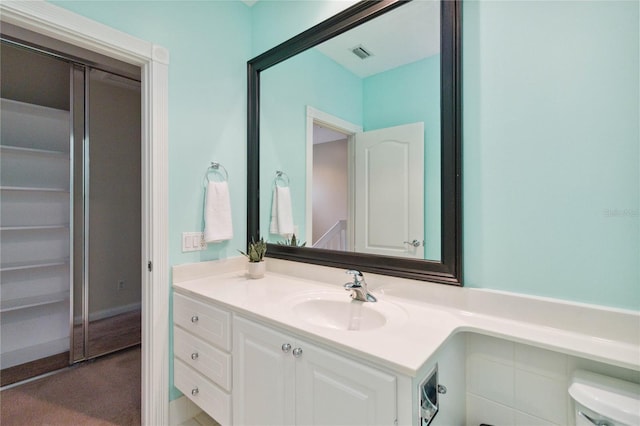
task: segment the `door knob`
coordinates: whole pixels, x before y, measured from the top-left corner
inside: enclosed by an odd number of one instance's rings
[[[302,349],[298,347],[299,348],[294,348],[292,352],[292,355],[297,358],[301,356],[303,352],[303,350]]]
[[[191,354],[191,359],[194,360],[198,359],[199,355],[197,352],[195,352]]]
[[[191,392],[193,396],[196,396],[199,392],[199,391],[198,387],[194,387],[196,388],[193,388]]]
[[[191,322],[194,323],[198,322],[199,318],[197,315],[195,315],[191,317]]]
[[[291,344],[287,343],[284,343],[281,348],[283,352],[288,353],[291,349]]]
[[[421,242],[415,239],[411,241],[405,241],[402,243],[408,244],[414,247],[421,247],[419,246],[423,244]]]

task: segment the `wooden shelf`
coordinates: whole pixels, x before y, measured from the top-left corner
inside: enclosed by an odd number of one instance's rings
[[[44,268],[56,266],[67,265],[70,261],[67,259],[54,259],[50,260],[45,260],[38,262],[30,262],[8,263],[0,266],[0,272],[23,270],[31,269]]]
[[[69,291],[65,292],[61,292],[36,296],[34,296],[10,300],[3,300],[0,304],[0,312],[4,313],[14,311],[59,303],[64,302],[69,300]]]

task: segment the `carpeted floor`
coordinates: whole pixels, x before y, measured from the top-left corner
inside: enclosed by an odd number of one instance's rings
[[[5,426],[77,426],[140,425],[141,419],[141,354],[139,346],[82,364],[59,373],[0,392],[0,425]]]

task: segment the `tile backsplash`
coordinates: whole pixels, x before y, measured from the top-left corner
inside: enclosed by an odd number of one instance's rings
[[[484,335],[468,333],[466,337],[467,425],[478,425],[482,424],[501,425],[534,426],[575,424],[572,401],[567,392],[572,373],[577,369],[583,369],[634,382],[640,382],[640,372],[624,369],[531,346]]]

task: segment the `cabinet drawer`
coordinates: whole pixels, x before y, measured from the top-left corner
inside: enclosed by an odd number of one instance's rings
[[[212,417],[223,426],[231,425],[231,396],[189,367],[178,358],[174,358],[174,385],[204,411]]]
[[[177,293],[174,293],[174,303],[173,307],[174,323],[179,325],[184,329],[225,350],[230,351],[231,346],[230,329],[230,324],[231,314],[227,312]]]
[[[202,340],[188,333],[179,327],[174,327],[174,355],[226,390],[231,391],[231,355],[219,350]]]

